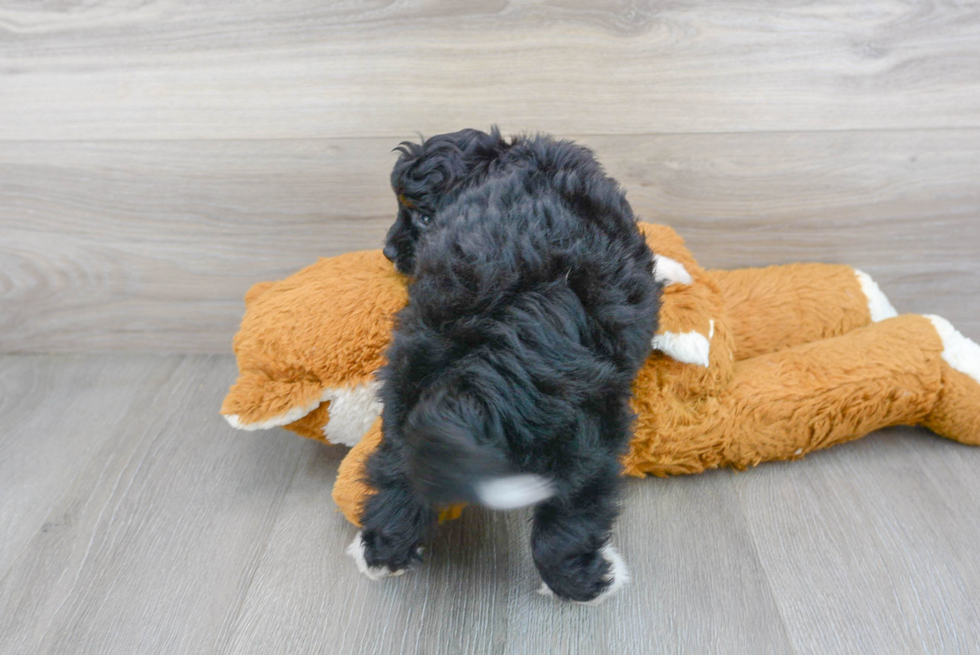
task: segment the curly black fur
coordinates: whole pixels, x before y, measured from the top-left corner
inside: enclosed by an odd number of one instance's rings
[[[484,483],[520,473],[538,475],[550,485],[551,497],[535,506],[532,554],[546,585],[560,597],[582,601],[596,598],[609,586],[610,564],[602,555],[616,515],[620,457],[629,440],[633,417],[629,403],[632,380],[648,354],[657,323],[660,289],[653,276],[653,259],[622,191],[604,172],[588,149],[544,136],[517,138],[475,177],[457,133],[446,138],[452,164],[444,170],[444,151],[430,164],[425,143],[421,157],[402,168],[428,171],[416,178],[401,172],[392,179],[428,181],[396,187],[436,208],[424,235],[414,237],[409,305],[401,312],[382,378],[384,441],[368,462],[369,482],[378,491],[366,502],[362,515],[364,554],[367,565],[398,570],[419,560],[418,547],[434,524],[434,506],[455,502],[487,502]],[[495,131],[485,138],[501,143]]]
[[[391,173],[391,184],[398,201],[398,215],[387,234],[384,253],[400,272],[411,274],[414,268],[416,242],[430,229],[432,219],[441,208],[454,201],[461,191],[488,177],[500,155],[508,151],[512,144],[505,141],[495,127],[488,133],[473,129],[434,136],[418,144],[407,141],[401,143],[395,150],[401,153]]]

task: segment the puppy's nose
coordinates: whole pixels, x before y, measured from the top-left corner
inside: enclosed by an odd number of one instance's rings
[[[383,250],[384,256],[390,261],[394,262],[397,256],[398,252],[396,247],[392,245],[386,245]]]

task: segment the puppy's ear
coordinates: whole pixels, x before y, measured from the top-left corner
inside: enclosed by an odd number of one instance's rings
[[[406,149],[393,168],[391,181],[394,192],[412,202],[427,196],[440,195],[449,191],[459,178],[465,176],[467,170],[462,151],[452,140],[438,140],[434,138],[412,149],[405,144]]]
[[[399,198],[399,202],[403,201],[405,188],[404,179],[407,173],[422,155],[422,144],[414,143],[410,141],[404,141],[392,150],[401,154],[393,167],[390,178],[391,187]]]
[[[392,170],[391,183],[395,193],[413,200],[428,195],[442,195],[476,169],[491,162],[509,147],[501,137],[498,129],[494,125],[489,134],[475,129],[465,129],[457,132],[438,135],[425,140],[421,144],[402,142],[395,150],[402,154]]]

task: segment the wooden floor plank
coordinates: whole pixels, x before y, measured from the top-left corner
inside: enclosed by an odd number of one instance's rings
[[[860,652],[973,653],[980,642],[980,616],[975,601],[980,588],[980,569],[975,546],[980,538],[980,497],[976,493],[975,473],[980,465],[980,450],[942,440],[924,430],[892,429],[798,462],[772,465],[737,477],[735,488],[784,619],[797,652],[844,653]]]
[[[617,134],[783,130],[980,127],[980,9],[973,3],[893,2],[889,0],[808,2],[696,1],[661,3],[565,0],[543,4],[489,0],[461,3],[426,0],[356,3],[309,0],[255,4],[166,0],[153,3],[19,4],[0,10],[4,91],[0,98],[0,140],[104,139],[389,137],[499,122],[508,130],[535,129],[572,134]]]
[[[281,434],[245,435],[229,428],[215,413],[235,367],[230,358],[154,358],[141,359],[144,370],[171,369],[163,383],[152,377],[140,383],[136,403],[101,380],[88,381],[100,396],[89,400],[101,412],[122,412],[124,418],[102,442],[87,436],[91,457],[78,457],[71,485],[50,509],[45,525],[39,528],[0,582],[0,651],[8,653],[57,653],[214,652],[223,625],[230,622],[257,566],[286,489],[306,444]],[[65,392],[58,377],[47,380],[42,411],[59,411]],[[78,435],[67,429],[48,437],[66,445]],[[69,405],[67,419],[84,421],[88,410]],[[24,484],[30,490],[42,476],[35,473]],[[87,358],[93,371],[99,370],[100,360]]]
[[[274,649],[292,652],[371,653],[464,652],[477,654],[499,652],[499,642],[508,637],[504,618],[507,600],[498,589],[510,583],[505,577],[507,556],[493,532],[501,519],[477,512],[466,516],[459,524],[449,526],[427,554],[430,563],[408,575],[374,584],[359,573],[344,551],[356,533],[329,500],[329,491],[336,474],[336,461],[329,455],[313,457],[298,471],[283,508],[283,519],[278,523],[242,609],[234,639],[225,653],[267,653]]]
[[[528,512],[496,513],[474,509],[442,529],[430,545],[420,570],[376,584],[359,575],[343,551],[356,532],[335,510],[329,492],[345,449],[312,443],[281,431],[235,432],[216,416],[216,407],[235,370],[231,357],[108,357],[9,356],[0,358],[0,383],[11,402],[0,403],[0,425],[18,428],[5,434],[4,454],[27,448],[35,438],[67,482],[56,490],[45,467],[33,467],[2,492],[18,494],[15,503],[0,503],[0,520],[17,534],[32,533],[0,572],[0,653],[320,653],[445,653],[674,652],[729,653],[969,652],[980,638],[980,615],[973,601],[980,592],[980,570],[976,557],[980,452],[913,429],[893,429],[792,463],[766,465],[738,475],[723,470],[686,478],[626,480],[622,516],[614,538],[631,568],[633,582],[620,596],[595,609],[564,605],[534,594],[539,580],[530,558]],[[33,425],[29,416],[62,415],[61,420]],[[102,424],[92,418],[112,414],[120,419]],[[63,444],[66,453],[60,461],[51,444]]]
[[[597,608],[562,605],[542,605],[539,599],[526,593],[512,594],[508,623],[512,633],[521,637],[509,641],[506,653],[527,654],[551,652],[612,653],[672,652],[711,653],[793,653],[792,648],[740,508],[731,489],[730,473],[722,471],[691,478],[626,480],[622,514],[614,539],[630,569],[632,581],[620,597]],[[511,551],[526,551],[531,526],[512,517]],[[520,591],[532,587],[538,576],[526,554],[518,562],[518,577],[529,580]]]
[[[533,593],[540,583],[529,554],[529,512],[499,514],[469,509],[460,521],[444,527],[428,549],[422,567],[402,577],[374,583],[359,575],[342,552],[356,532],[322,499],[323,489],[333,482],[335,461],[312,461],[294,480],[277,526],[243,608],[229,653],[265,653],[280,647],[293,652],[370,653],[459,653],[646,652],[657,643],[670,643],[692,652],[758,652],[787,653],[792,649],[725,475],[677,481],[630,481],[625,500],[626,509],[616,539],[632,569],[634,581],[621,598],[594,609],[564,605]],[[698,539],[706,530],[714,534],[711,540]],[[325,589],[345,589],[346,593],[325,593]]]
[[[243,310],[242,295],[253,282],[283,277],[323,256],[380,245],[395,210],[387,181],[394,141],[389,139],[304,141],[4,144],[0,158],[0,352],[85,351],[226,352]],[[943,314],[969,336],[980,340],[980,157],[980,130],[945,131],[794,134],[670,135],[633,137],[576,137],[593,148],[627,190],[638,216],[676,227],[705,266],[732,267],[799,261],[848,262],[873,274],[901,311]]]
[[[157,358],[143,357],[94,359],[82,357],[35,358],[13,356],[0,359],[0,481],[0,578],[37,533],[60,530],[71,517],[52,515],[53,509],[72,486],[81,471],[119,428],[128,407],[144,405],[152,398],[153,390],[173,372],[174,360],[163,360],[159,366],[149,365]],[[114,404],[106,405],[107,398],[113,398]]]

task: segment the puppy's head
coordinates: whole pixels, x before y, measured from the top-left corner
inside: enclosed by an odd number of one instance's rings
[[[401,154],[391,173],[391,184],[398,201],[398,214],[386,237],[384,254],[400,272],[411,275],[414,271],[417,242],[428,232],[439,209],[449,203],[471,181],[487,171],[491,163],[509,146],[501,137],[498,129],[494,126],[489,133],[471,129],[434,136],[419,143],[403,142],[395,149]]]

